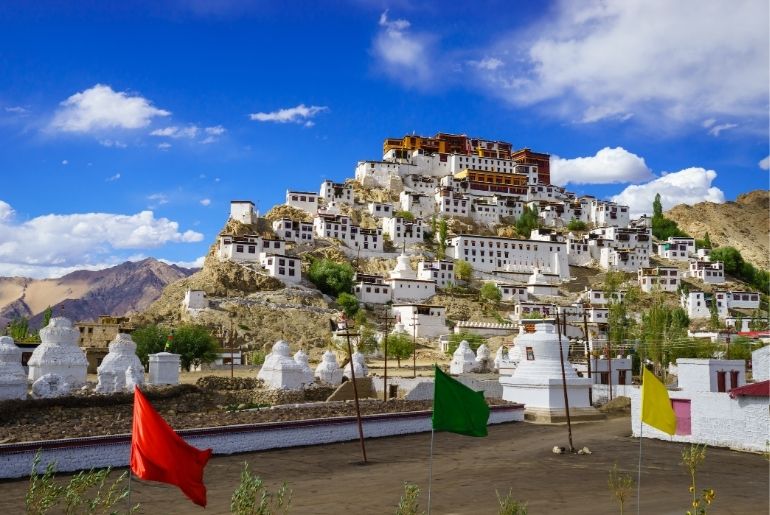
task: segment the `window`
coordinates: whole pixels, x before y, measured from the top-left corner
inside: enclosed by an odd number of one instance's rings
[[[526,347],[526,359],[529,360],[533,360],[535,359],[533,349],[532,347]]]

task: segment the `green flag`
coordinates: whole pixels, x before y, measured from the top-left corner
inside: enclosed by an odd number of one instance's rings
[[[437,431],[446,431],[471,436],[480,437],[487,436],[487,426],[490,410],[484,398],[483,392],[477,392],[452,378],[435,366],[434,397],[432,424],[433,429]]]

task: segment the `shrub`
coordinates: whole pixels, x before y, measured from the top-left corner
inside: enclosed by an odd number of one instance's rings
[[[357,298],[353,295],[349,293],[341,293],[337,299],[337,303],[342,309],[348,319],[352,319],[359,311],[359,302]]]
[[[316,285],[321,292],[336,297],[351,290],[353,283],[354,270],[350,264],[346,263],[337,263],[328,259],[319,259],[313,261],[308,272],[308,279]]]
[[[404,493],[401,498],[396,510],[396,515],[418,515],[425,513],[419,511],[419,498],[421,491],[417,485],[405,482],[404,485]]]
[[[231,513],[239,515],[271,515],[279,513],[288,513],[293,493],[284,482],[277,492],[273,493],[268,490],[261,478],[250,473],[248,469],[248,463],[244,462],[244,467],[241,474],[240,484],[232,494],[230,507]]]
[[[573,217],[567,225],[567,229],[571,231],[584,231],[587,229],[587,225],[584,221],[574,218]]]
[[[414,216],[410,211],[401,210],[394,213],[394,217],[403,219],[406,221],[414,221],[415,217]]]
[[[481,344],[485,343],[486,339],[479,335],[464,331],[450,335],[448,345],[447,354],[452,355],[457,349],[463,340],[468,341],[470,348],[475,352]]]
[[[454,262],[454,267],[455,275],[458,280],[468,281],[472,278],[473,269],[470,263],[466,261],[462,260],[458,260]]]
[[[527,515],[527,504],[519,501],[512,498],[512,490],[509,490],[508,494],[502,497],[500,495],[496,490],[496,494],[499,506],[498,515]]]
[[[500,289],[493,283],[489,282],[485,282],[482,286],[480,290],[480,298],[482,302],[487,303],[496,304],[501,300],[502,296]]]

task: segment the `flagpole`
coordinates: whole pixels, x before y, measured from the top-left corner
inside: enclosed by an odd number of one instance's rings
[[[428,499],[428,515],[430,515],[431,511],[431,501],[432,479],[433,452],[434,446],[434,438],[435,432],[433,428],[431,430],[431,444],[430,448],[429,469],[429,476]]]
[[[129,463],[128,478],[128,493],[127,497],[128,501],[128,509],[127,513],[131,514],[131,478],[132,474],[131,473],[130,465]]]
[[[641,419],[641,408],[640,411],[640,423],[639,446],[638,471],[637,486],[637,515],[639,515],[640,511],[640,495],[641,473],[642,447],[643,429],[643,422]]]

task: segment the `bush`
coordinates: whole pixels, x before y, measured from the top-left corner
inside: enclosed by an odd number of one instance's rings
[[[454,264],[455,277],[459,280],[467,281],[471,280],[473,269],[469,262],[462,260],[456,260]]]
[[[136,353],[143,365],[146,367],[148,366],[148,355],[163,352],[170,333],[169,329],[156,325],[152,324],[146,326],[140,327],[134,330],[131,334],[133,340],[136,344]]]
[[[354,270],[350,264],[346,263],[338,263],[328,259],[318,259],[313,261],[308,272],[308,279],[316,285],[321,292],[336,297],[343,293],[347,293],[351,291],[353,283]]]
[[[337,303],[343,311],[348,319],[352,319],[359,311],[359,302],[357,298],[353,295],[349,293],[341,293],[337,299]]]
[[[401,360],[410,357],[414,350],[414,343],[410,337],[405,333],[395,333],[387,336],[387,357],[397,359],[398,365],[401,368]]]
[[[539,228],[540,224],[537,208],[535,206],[529,207],[525,206],[521,217],[516,220],[515,225],[517,233],[525,238],[529,238],[532,230]]]
[[[394,212],[394,217],[403,219],[406,221],[414,221],[415,217],[414,216],[411,212],[403,210],[402,210]]]
[[[417,485],[404,482],[404,493],[401,498],[396,510],[396,515],[418,515],[425,513],[419,511],[419,498],[421,491]]]
[[[486,339],[479,335],[464,331],[459,332],[461,333],[453,333],[449,338],[447,354],[452,355],[457,349],[463,340],[468,341],[470,348],[475,352],[481,344],[485,344]]]
[[[573,217],[567,225],[567,229],[571,231],[584,231],[587,229],[587,225],[584,221],[574,218]]]
[[[500,289],[493,283],[487,282],[483,284],[480,290],[480,298],[482,302],[494,304],[498,303],[501,300],[502,296]]]
[[[239,515],[270,515],[280,513],[288,513],[293,493],[284,482],[277,492],[273,493],[268,490],[261,478],[250,473],[248,469],[248,463],[244,462],[240,483],[237,489],[232,494],[230,507],[231,513]]]

